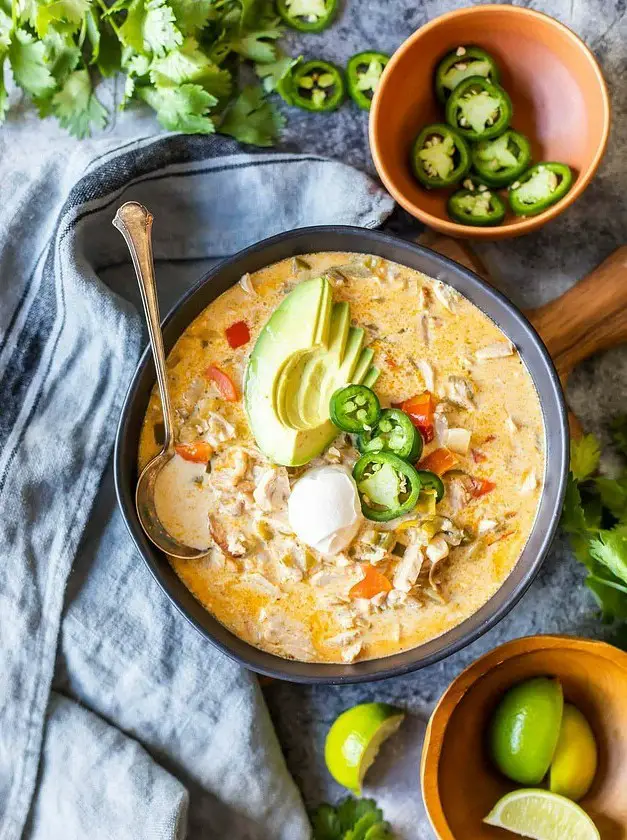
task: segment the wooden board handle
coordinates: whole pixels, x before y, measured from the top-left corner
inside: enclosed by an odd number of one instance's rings
[[[557,299],[526,313],[545,343],[552,357],[562,381],[565,381],[576,365],[593,354],[627,342],[627,246],[621,246],[590,274]]]

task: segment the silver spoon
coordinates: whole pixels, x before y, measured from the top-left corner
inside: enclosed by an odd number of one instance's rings
[[[176,558],[192,560],[206,556],[211,549],[198,549],[182,544],[166,531],[157,514],[155,504],[155,485],[160,472],[175,454],[173,415],[167,380],[165,357],[154,271],[151,234],[153,218],[151,213],[142,205],[136,202],[127,202],[118,209],[112,224],[122,233],[130,252],[142,298],[162,405],[165,434],[164,447],[146,466],[141,473],[137,484],[135,500],[139,520],[147,536],[159,549]]]

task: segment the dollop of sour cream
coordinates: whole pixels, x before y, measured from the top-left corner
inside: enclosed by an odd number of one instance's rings
[[[324,555],[335,555],[346,549],[356,535],[363,519],[356,485],[353,479],[343,468],[335,466],[324,466],[311,469],[302,476],[292,489],[288,504],[288,516],[291,527],[299,540]]]

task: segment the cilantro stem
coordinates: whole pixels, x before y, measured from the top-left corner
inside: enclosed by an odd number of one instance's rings
[[[114,21],[110,13],[109,8],[103,0],[96,0],[101,9],[104,17],[106,17],[107,22],[108,22],[118,38],[121,40],[120,35],[120,29]]]

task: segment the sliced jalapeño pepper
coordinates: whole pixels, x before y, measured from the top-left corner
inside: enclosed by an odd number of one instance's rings
[[[333,423],[343,431],[354,433],[369,432],[378,422],[381,412],[379,400],[376,394],[369,388],[359,384],[355,384],[338,389],[332,396],[330,402],[330,416]]]
[[[528,216],[540,213],[561,199],[568,191],[572,184],[572,172],[567,165],[556,162],[543,162],[532,167],[509,187],[509,199],[511,207],[514,213],[520,216]]]
[[[434,490],[436,494],[436,502],[440,502],[443,498],[445,493],[445,488],[442,479],[436,474],[428,470],[417,470],[421,483],[422,489],[427,490]]]
[[[449,215],[456,221],[462,224],[477,226],[490,226],[499,224],[504,220],[506,209],[504,203],[495,193],[484,187],[472,191],[465,189],[459,190],[449,197],[447,207]]]
[[[512,117],[513,109],[509,95],[502,87],[480,76],[472,76],[461,82],[454,90],[446,104],[446,122],[457,130],[465,139],[475,141],[485,140],[498,136],[508,127]]]
[[[353,473],[359,493],[363,513],[366,518],[375,521],[389,521],[413,510],[419,498],[421,486],[419,475],[413,466],[390,452],[366,453],[356,462]]]
[[[421,457],[423,446],[423,441],[419,431],[413,424],[409,416],[399,409],[387,409],[382,412],[378,422],[371,432],[360,436],[358,440],[358,448],[362,453],[375,452],[391,452],[403,459],[412,462],[416,461]]]
[[[347,77],[348,93],[359,108],[366,110],[370,109],[373,96],[381,78],[383,71],[389,60],[389,56],[383,53],[366,51],[355,55],[349,60],[347,67]]]
[[[474,168],[484,183],[493,187],[504,187],[510,184],[528,168],[531,158],[531,148],[529,142],[525,136],[511,129],[494,139],[481,141],[472,149],[472,159]]]
[[[292,104],[306,110],[320,112],[334,110],[340,105],[344,97],[344,81],[340,69],[331,63],[319,59],[315,59],[298,66],[293,71],[290,91]]]
[[[303,32],[319,32],[329,26],[337,10],[339,0],[277,0],[277,9],[284,22],[294,29]]]
[[[414,174],[423,185],[430,188],[439,188],[452,186],[464,177],[470,167],[471,162],[469,149],[464,139],[454,129],[444,124],[431,124],[422,129],[413,146],[411,161]]]
[[[481,76],[494,82],[498,83],[500,76],[498,68],[493,58],[481,48],[473,46],[460,46],[454,51],[446,55],[437,66],[435,77],[435,88],[437,97],[443,104],[456,87],[469,76]]]

